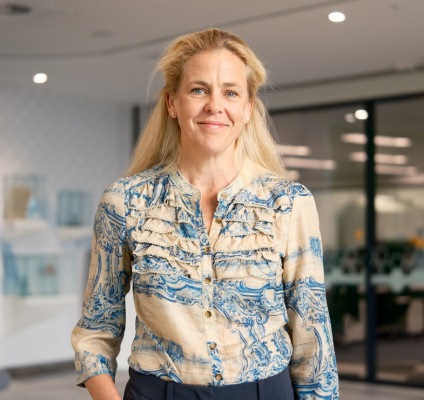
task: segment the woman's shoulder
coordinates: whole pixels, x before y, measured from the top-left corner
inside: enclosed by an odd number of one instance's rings
[[[140,189],[149,184],[159,184],[161,180],[167,178],[167,174],[164,170],[164,166],[159,166],[130,175],[118,178],[107,186],[104,192],[128,193]]]
[[[311,191],[303,184],[297,181],[291,179],[286,176],[283,176],[270,171],[268,171],[252,179],[251,186],[256,190],[262,191],[268,197],[277,199],[283,197],[292,204],[295,198],[300,197],[312,197]]]

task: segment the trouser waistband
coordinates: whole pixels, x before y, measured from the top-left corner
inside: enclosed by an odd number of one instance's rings
[[[273,376],[255,381],[245,383],[214,387],[210,386],[186,384],[169,381],[165,380],[153,375],[146,375],[138,372],[131,368],[129,370],[130,378],[125,389],[124,400],[294,400],[294,394],[288,368]]]

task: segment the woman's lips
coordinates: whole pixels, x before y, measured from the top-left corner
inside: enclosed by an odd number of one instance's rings
[[[216,121],[207,121],[203,122],[199,122],[198,124],[203,126],[207,128],[214,129],[219,129],[227,126],[226,124]]]

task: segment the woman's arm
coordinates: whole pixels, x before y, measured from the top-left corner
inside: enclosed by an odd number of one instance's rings
[[[98,375],[108,375],[99,379],[92,379],[89,384],[95,395],[107,391],[110,396],[116,395],[116,389],[110,387],[109,383],[113,383],[117,366],[116,359],[119,352],[125,328],[125,296],[130,289],[131,271],[131,252],[127,239],[125,211],[125,193],[123,181],[116,181],[104,191],[95,216],[91,252],[91,258],[88,281],[84,297],[82,315],[78,323],[73,330],[71,340],[75,355],[75,361],[78,378],[77,385],[84,388],[87,380]],[[102,384],[106,385],[103,389]]]
[[[114,382],[111,376],[107,374],[102,374],[91,377],[85,382],[86,388],[87,388],[93,400],[122,400],[118,392]]]
[[[288,312],[289,320],[288,326],[293,345],[293,352],[289,367],[295,391],[299,399],[317,400],[322,399],[338,400],[338,378],[335,355],[330,321],[325,293],[322,248],[317,210],[312,194],[303,186],[295,183],[299,190],[295,190],[296,196],[293,201],[288,226],[288,234],[284,262],[283,278],[285,289],[285,301]]]

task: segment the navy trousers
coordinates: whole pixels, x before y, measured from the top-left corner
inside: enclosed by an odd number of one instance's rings
[[[152,375],[146,375],[129,368],[129,372],[130,378],[126,386],[123,400],[295,400],[291,379],[288,368],[278,374],[268,378],[259,380],[252,382],[215,387],[178,383],[164,380]]]

